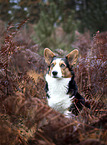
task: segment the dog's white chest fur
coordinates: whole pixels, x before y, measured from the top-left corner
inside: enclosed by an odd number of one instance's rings
[[[68,93],[67,95],[69,80],[70,82],[71,78],[65,78],[59,79],[61,78],[56,79],[58,78],[53,78],[48,74],[47,73],[45,80],[46,78],[46,80],[48,84],[48,92],[47,92],[50,97],[49,99],[48,97],[48,105],[58,111],[64,114],[65,114],[65,113],[70,106],[72,102],[71,103],[71,98],[70,100]]]

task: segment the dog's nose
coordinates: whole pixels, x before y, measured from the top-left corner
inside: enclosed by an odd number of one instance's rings
[[[59,73],[56,71],[54,71],[52,72],[53,76],[55,76]]]

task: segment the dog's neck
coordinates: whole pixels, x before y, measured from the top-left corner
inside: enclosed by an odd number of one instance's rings
[[[67,94],[68,90],[68,87],[70,86],[68,86],[71,79],[72,78],[61,78],[63,79],[57,78],[53,78],[48,74],[47,73],[45,78],[47,82],[48,86],[48,92],[47,92],[49,96],[48,102],[49,106],[50,106],[56,110],[61,112],[62,113],[65,111],[63,110],[67,110],[67,109],[71,104],[70,96]]]

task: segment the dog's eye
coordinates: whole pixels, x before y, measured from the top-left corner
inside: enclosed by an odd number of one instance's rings
[[[65,67],[65,64],[61,64],[60,67],[63,68]]]
[[[52,62],[51,67],[54,67],[54,63],[53,64]]]

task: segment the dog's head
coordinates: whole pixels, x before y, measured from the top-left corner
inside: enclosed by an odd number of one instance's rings
[[[49,72],[48,72],[51,77],[56,78],[60,78],[58,79],[65,78],[69,78],[73,75],[71,75],[71,71],[70,71],[73,65],[76,64],[78,57],[78,50],[76,49],[72,51],[67,55],[66,56],[65,58],[57,58],[53,52],[48,48],[45,48],[44,53],[45,60],[49,67]]]

